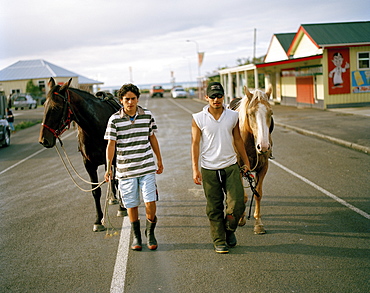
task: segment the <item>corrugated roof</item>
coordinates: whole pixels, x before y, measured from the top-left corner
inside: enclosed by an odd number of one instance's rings
[[[0,71],[0,81],[22,80],[29,79],[35,79],[55,77],[79,77],[79,84],[103,84],[103,82],[93,80],[63,68],[41,59],[36,60],[31,60],[19,61],[7,67]]]
[[[370,21],[365,21],[361,22],[351,22],[335,23],[313,24],[302,24],[301,26],[309,35],[316,43],[317,45],[321,46],[330,45],[353,44],[370,43]]]
[[[296,33],[282,33],[278,34],[275,34],[276,37],[282,46],[285,52],[287,52],[293,40]]]
[[[98,84],[104,84],[104,83],[99,81],[88,78],[84,76],[79,75],[78,78],[79,76],[79,84],[87,84],[85,85],[89,84],[91,85]]]

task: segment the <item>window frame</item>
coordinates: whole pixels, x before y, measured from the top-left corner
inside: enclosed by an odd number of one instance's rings
[[[362,52],[357,52],[357,69],[360,70],[369,70],[370,68],[370,51],[360,51]],[[365,61],[363,60],[367,60],[368,64],[368,67],[365,67],[361,68],[360,65],[360,61]],[[365,54],[363,53],[368,54],[368,57],[366,58],[360,58],[360,54]]]

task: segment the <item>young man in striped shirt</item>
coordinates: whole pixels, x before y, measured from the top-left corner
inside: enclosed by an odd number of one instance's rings
[[[151,111],[139,107],[138,102],[140,95],[139,89],[134,84],[124,84],[118,92],[118,96],[123,106],[119,111],[111,116],[108,122],[105,137],[108,142],[106,151],[107,169],[105,176],[106,181],[112,179],[112,163],[116,153],[116,177],[119,182],[119,186],[122,202],[127,210],[134,236],[131,249],[136,250],[142,250],[142,243],[138,210],[140,203],[140,193],[145,203],[146,211],[146,227],[145,234],[147,237],[147,245],[149,249],[153,250],[157,249],[157,242],[154,234],[154,230],[157,222],[156,211],[156,202],[158,198],[156,185],[155,174],[161,174],[163,171],[163,165],[159,145],[155,133],[158,129]],[[156,157],[157,161],[157,169],[155,163],[153,153]]]

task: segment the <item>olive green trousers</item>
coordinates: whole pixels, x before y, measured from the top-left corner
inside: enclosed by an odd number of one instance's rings
[[[210,170],[201,168],[203,187],[207,201],[206,212],[210,222],[211,235],[214,245],[221,245],[225,244],[226,238],[226,230],[235,231],[238,225],[238,222],[245,209],[244,196],[244,190],[239,168],[237,164],[235,164],[221,170]]]

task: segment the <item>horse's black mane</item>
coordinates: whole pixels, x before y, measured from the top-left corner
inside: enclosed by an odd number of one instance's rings
[[[235,110],[239,107],[241,99],[242,98],[235,98],[230,102],[229,107],[230,109]]]
[[[117,99],[118,98],[111,97],[113,98],[107,98],[109,97],[104,98],[98,97],[84,90],[79,89],[71,87],[67,89],[79,95],[84,98],[87,98],[92,99],[106,103],[110,105],[114,109],[118,111],[122,106]],[[52,102],[56,103],[55,97],[52,93],[60,91],[61,85],[56,85],[50,93],[49,96]]]
[[[79,89],[71,87],[67,88],[72,91],[77,93],[82,96],[87,96],[97,98],[94,95],[86,91]]]

